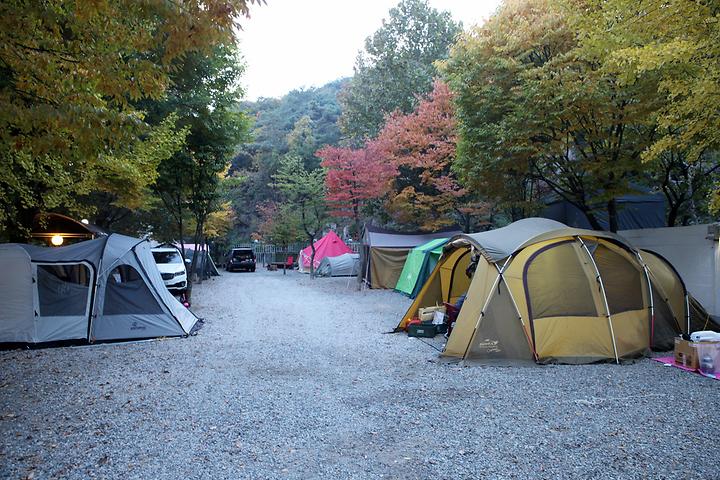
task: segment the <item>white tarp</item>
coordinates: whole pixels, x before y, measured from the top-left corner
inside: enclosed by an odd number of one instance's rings
[[[720,316],[720,244],[716,232],[717,225],[705,225],[700,225],[633,230],[623,230],[618,233],[630,242],[634,247],[652,251],[659,254],[671,263],[678,272],[683,280],[689,293],[693,295],[711,315]]]

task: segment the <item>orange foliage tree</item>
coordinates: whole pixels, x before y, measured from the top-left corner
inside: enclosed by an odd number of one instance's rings
[[[408,115],[397,113],[391,115],[377,138],[369,144],[385,162],[393,166],[398,171],[390,187],[386,204],[387,211],[397,223],[422,229],[433,230],[459,223],[467,232],[478,227],[478,218],[487,213],[487,205],[473,199],[469,191],[459,186],[451,167],[455,159],[457,136],[457,127],[452,104],[452,95],[447,85],[439,80],[434,83],[433,91]]]

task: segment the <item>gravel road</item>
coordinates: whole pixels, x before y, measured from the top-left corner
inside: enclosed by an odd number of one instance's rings
[[[196,337],[94,346],[0,352],[0,479],[122,479],[405,478],[409,479],[550,478],[720,478],[720,383],[646,360],[631,365],[553,366],[514,368],[464,366],[440,361],[433,347],[403,334],[389,335],[410,300],[390,291],[355,291],[345,278],[312,280],[300,273],[262,272],[226,274],[197,287],[194,309],[206,322]]]

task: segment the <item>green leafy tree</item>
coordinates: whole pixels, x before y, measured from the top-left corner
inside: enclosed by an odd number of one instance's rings
[[[712,154],[720,149],[720,3],[712,1],[668,0],[644,0],[640,2],[625,0],[567,0],[565,6],[579,26],[581,43],[585,51],[594,51],[604,70],[615,75],[621,88],[634,89],[639,84],[651,82],[658,100],[651,117],[656,127],[652,143],[644,150],[642,157],[644,161],[660,168],[658,175],[664,179],[664,172],[674,171],[680,177],[694,177],[695,186],[669,192],[667,181],[661,184],[669,203],[668,222],[673,223],[678,211],[686,210],[694,204],[710,202],[710,208],[716,212],[720,211],[720,185],[712,174],[708,175],[708,158],[717,158]],[[716,186],[709,195],[706,181]]]
[[[311,276],[314,277],[314,260],[316,252],[314,243],[321,233],[328,219],[325,198],[325,173],[323,169],[307,170],[299,156],[292,154],[288,154],[283,157],[277,173],[273,177],[277,188],[282,192],[286,199],[287,205],[299,214],[301,226],[311,247]]]
[[[319,162],[317,158],[314,154],[317,149],[315,139],[313,133],[313,124],[312,120],[307,114],[296,121],[292,131],[287,136],[287,143],[289,153],[296,155],[303,159],[306,168],[312,170],[318,167]]]
[[[618,227],[617,197],[633,191],[633,183],[643,180],[645,167],[639,157],[652,137],[653,127],[649,119],[655,103],[652,80],[621,88],[616,75],[603,69],[597,52],[579,44],[575,33],[579,25],[559,4],[548,0],[507,1],[490,21],[461,40],[445,67],[452,87],[456,92],[462,138],[456,167],[461,177],[512,204],[520,200],[513,191],[522,193],[522,200],[531,200],[522,185],[549,189],[581,210],[594,228],[601,229],[597,213],[607,211],[610,229],[616,231]]]
[[[168,76],[174,60],[194,51],[205,51],[213,45],[232,39],[237,20],[255,0],[191,0],[187,2],[138,2],[131,0],[105,2],[49,0],[41,3],[11,0],[0,3],[0,166],[4,174],[0,178],[0,227],[14,240],[26,240],[35,213],[60,209],[81,214],[89,209],[80,201],[99,188],[108,166],[112,165],[114,175],[128,174],[128,183],[119,191],[115,188],[124,182],[112,182],[102,186],[118,196],[129,190],[142,191],[154,178],[135,175],[158,161],[156,153],[137,144],[153,134],[132,102],[144,98],[160,99],[168,85]]]
[[[160,174],[154,188],[177,225],[177,238],[185,242],[187,236],[185,228],[188,218],[192,219],[193,231],[190,237],[195,246],[205,244],[206,222],[213,213],[224,209],[225,197],[221,188],[237,145],[246,140],[250,124],[246,115],[238,111],[237,105],[243,90],[237,85],[244,69],[235,46],[219,45],[208,56],[199,52],[186,55],[176,63],[176,68],[172,76],[172,84],[163,100],[158,102],[148,102],[142,106],[148,111],[148,117],[160,121],[171,112],[176,113],[178,126],[187,131],[186,141],[182,149],[159,166]],[[196,255],[190,268],[190,275],[195,271]]]
[[[158,205],[153,201],[152,184],[158,179],[158,165],[183,148],[188,129],[176,129],[177,115],[173,112],[156,127],[151,129],[146,139],[136,144],[135,148],[118,158],[101,155],[100,159],[103,166],[103,174],[98,178],[97,191],[92,192],[87,200],[82,202],[94,206],[94,223],[108,230],[119,231],[134,235],[143,230],[142,223],[122,221],[132,217],[140,221],[144,216],[137,211],[148,211]]]
[[[462,30],[460,25],[455,23],[448,12],[440,12],[429,6],[427,0],[403,0],[390,10],[388,19],[383,21],[382,27],[365,40],[365,50],[358,55],[355,66],[355,74],[339,98],[342,109],[341,126],[345,135],[357,141],[374,137],[383,126],[386,115],[398,110],[409,114],[417,104],[417,96],[426,94],[432,90],[432,83],[438,72],[433,62],[447,58],[448,52],[456,37]]]
[[[263,220],[258,231],[264,241],[285,247],[294,242],[300,241],[304,238],[305,234],[301,226],[300,217],[298,212],[293,205],[286,203],[265,202],[257,207]]]
[[[259,205],[276,200],[277,192],[271,187],[272,177],[277,171],[281,157],[289,151],[288,138],[300,120],[305,116],[309,117],[308,125],[316,146],[335,145],[341,140],[341,134],[337,124],[340,113],[337,95],[346,80],[337,80],[318,88],[294,90],[278,99],[261,98],[256,102],[243,102],[242,109],[253,118],[252,138],[249,143],[241,145],[232,165],[232,172],[241,172],[246,181],[242,189],[234,190],[230,195],[237,214],[234,237],[247,239],[253,232],[258,232],[264,220],[257,209],[247,207],[251,205]],[[306,154],[302,154],[306,162],[306,167],[311,170],[317,166],[317,159]]]

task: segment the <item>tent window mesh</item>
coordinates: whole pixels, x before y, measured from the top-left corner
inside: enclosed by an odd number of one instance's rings
[[[164,313],[161,308],[137,270],[128,265],[120,265],[113,270],[107,280],[103,310],[103,314],[108,315],[156,314]]]
[[[642,272],[621,255],[600,244],[592,254],[601,276],[611,314],[616,314],[628,311],[644,309],[642,288],[643,280]]]
[[[529,261],[526,267],[525,275],[526,291],[531,309],[531,317],[536,319],[540,318],[564,316],[598,316],[589,280],[584,270],[572,243],[561,243],[539,251]]]
[[[90,273],[88,267],[82,264],[75,264],[71,265],[37,265],[38,297],[41,317],[56,316],[80,316],[85,315],[87,311],[90,280]]]

